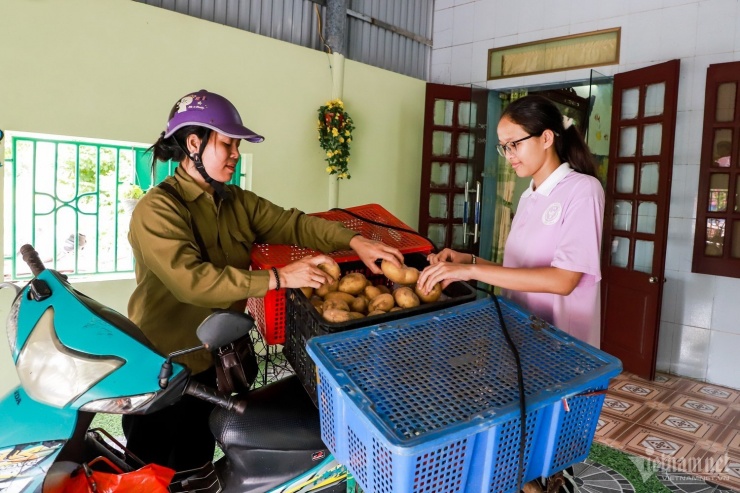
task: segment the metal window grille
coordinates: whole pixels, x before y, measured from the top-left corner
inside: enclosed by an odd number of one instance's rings
[[[90,276],[133,272],[133,258],[127,237],[131,208],[121,193],[126,185],[135,184],[146,190],[173,172],[177,162],[159,163],[155,175],[151,170],[151,157],[145,145],[121,145],[64,138],[10,135],[6,137],[5,164],[4,272],[6,279],[21,279],[33,277],[18,251],[25,242],[33,244],[47,267],[72,276]],[[243,180],[239,163],[231,183],[240,184]]]

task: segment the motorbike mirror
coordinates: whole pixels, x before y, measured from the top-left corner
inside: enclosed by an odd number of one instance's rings
[[[256,322],[249,314],[225,310],[223,311],[217,311],[210,315],[201,323],[196,332],[198,339],[209,349],[214,349],[233,342],[243,336],[247,335]]]

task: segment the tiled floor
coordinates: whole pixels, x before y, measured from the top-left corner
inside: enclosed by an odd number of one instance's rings
[[[623,373],[612,381],[604,403],[595,438],[597,442],[633,454],[651,459],[663,469],[686,472],[731,490],[740,491],[740,391],[669,375],[659,374],[654,381],[646,381],[628,373]],[[693,491],[678,485],[675,490]]]

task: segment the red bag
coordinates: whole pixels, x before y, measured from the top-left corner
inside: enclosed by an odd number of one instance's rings
[[[127,493],[132,492],[167,493],[169,485],[175,473],[172,469],[155,464],[148,464],[135,471],[125,473],[105,457],[101,456],[81,466],[73,472],[70,479],[66,482],[62,493]],[[116,473],[93,470],[92,466],[101,461]]]

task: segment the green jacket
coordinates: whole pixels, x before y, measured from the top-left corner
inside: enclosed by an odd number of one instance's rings
[[[191,176],[178,166],[174,175],[166,179],[180,194],[188,205],[187,209],[168,193],[156,186],[148,191],[135,208],[130,222],[129,237],[135,260],[136,287],[128,303],[128,315],[142,330],[162,354],[199,345],[195,329],[213,310],[230,308],[243,311],[248,297],[264,297],[268,289],[270,271],[249,271],[253,243],[293,244],[326,252],[349,248],[349,240],[358,233],[346,228],[340,223],[309,216],[295,209],[285,210],[250,192],[231,185],[232,200],[216,204],[212,195],[203,191]],[[200,351],[177,358],[195,373],[203,371],[213,363],[208,351]],[[203,262],[190,225],[191,213],[211,261]]]

